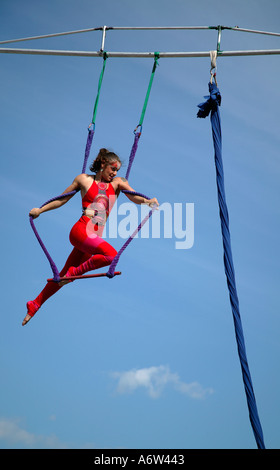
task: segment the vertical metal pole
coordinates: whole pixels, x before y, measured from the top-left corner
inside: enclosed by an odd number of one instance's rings
[[[102,39],[100,52],[103,53],[104,51],[105,44],[106,32],[106,28],[108,27],[104,26],[103,25],[102,32]]]
[[[220,51],[221,38],[222,26],[218,25],[218,32],[217,47],[217,53],[221,52]]]

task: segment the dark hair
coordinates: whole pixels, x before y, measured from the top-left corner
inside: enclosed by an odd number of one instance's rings
[[[121,161],[119,157],[113,152],[105,148],[101,148],[103,149],[100,149],[98,154],[96,158],[90,167],[90,171],[97,173],[101,168],[101,164],[103,163],[107,164],[114,161],[118,161],[121,165]]]

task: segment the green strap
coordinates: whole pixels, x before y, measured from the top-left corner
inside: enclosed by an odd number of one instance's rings
[[[142,126],[146,110],[148,102],[151,89],[155,73],[157,65],[158,65],[158,61],[160,57],[160,56],[159,52],[155,52],[154,55],[154,62],[152,71],[146,96],[141,115],[138,127],[141,126]]]
[[[92,124],[95,125],[95,121],[97,112],[97,110],[99,99],[101,88],[102,83],[106,65],[106,61],[108,57],[107,53],[105,51],[103,54],[103,65],[99,80],[98,86],[98,90],[95,102],[94,109],[93,113]]]

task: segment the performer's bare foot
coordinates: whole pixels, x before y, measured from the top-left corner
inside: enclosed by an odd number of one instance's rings
[[[73,281],[71,279],[67,280],[68,279],[62,279],[64,280],[60,280],[58,283],[59,286],[61,287]]]
[[[32,318],[31,315],[27,314],[22,323],[22,326],[26,325],[30,320]]]
[[[65,279],[66,277],[70,277],[74,275],[73,270],[75,269],[72,267],[70,267],[67,272],[64,277],[64,279],[60,280],[58,283],[59,286],[61,287],[71,282],[73,282],[73,279],[68,279],[70,280]]]
[[[25,326],[35,314],[39,309],[41,307],[34,301],[28,301],[26,305],[28,311],[22,323],[22,326]]]

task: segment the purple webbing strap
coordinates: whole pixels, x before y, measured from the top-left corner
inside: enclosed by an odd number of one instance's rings
[[[135,136],[133,145],[131,151],[129,159],[129,162],[126,174],[126,179],[128,179],[135,156],[138,146],[138,142],[141,135],[141,132],[136,132],[135,130]]]
[[[54,262],[51,257],[42,241],[42,240],[39,235],[34,224],[33,218],[30,216],[29,218],[31,226],[37,239],[47,258],[50,264],[51,268],[53,272],[53,278],[55,281],[59,281],[60,277],[58,270]]]
[[[30,224],[37,239],[47,258],[50,264],[51,268],[53,272],[53,277],[54,281],[59,281],[60,277],[59,272],[56,265],[50,255],[39,234],[35,226],[33,217],[29,215]],[[40,208],[43,207],[49,203],[75,194],[78,191],[74,191],[66,193],[65,193],[58,196],[50,199],[43,204]]]
[[[133,239],[141,229],[151,216],[156,208],[156,206],[149,211],[149,212],[141,222],[133,233],[127,240],[121,248],[113,260],[106,275],[109,278],[113,278],[114,276],[115,269],[121,255],[125,249],[131,242]],[[136,192],[132,191],[124,190],[122,192],[126,194],[132,194],[144,197],[146,199],[151,199],[141,193]]]
[[[48,203],[52,202],[56,200],[62,199],[66,197],[71,196],[75,194],[76,194],[77,191],[75,190],[67,193],[64,193],[58,196],[52,198],[47,201],[41,206],[39,207],[41,208],[48,204]]]
[[[93,140],[95,124],[93,124],[93,129],[88,128],[88,134],[86,146],[85,151],[84,161],[82,169],[82,173],[85,173],[88,159],[89,157],[92,141]]]
[[[143,225],[147,222],[150,217],[155,209],[154,207],[149,213],[143,220],[121,248],[113,260],[106,275],[109,278],[113,278],[116,266],[122,253],[141,229]],[[140,125],[140,132],[136,132],[139,126],[138,125],[134,132],[135,136],[133,145],[130,154],[128,168],[126,174],[126,179],[128,179],[131,169],[135,156],[138,146],[138,142],[141,135],[142,127]],[[141,193],[138,193],[133,191],[123,190],[122,192],[126,194],[132,194],[144,197],[146,199],[151,199]]]
[[[37,239],[47,258],[50,264],[53,274],[53,281],[60,281],[60,275],[56,265],[50,255],[36,229],[32,216],[29,216],[30,224]],[[90,152],[92,141],[94,134],[94,129],[92,130],[88,129],[88,134],[86,146],[83,166],[82,171],[83,174],[85,171]],[[52,198],[45,202],[40,208],[44,207],[46,205],[51,202],[76,194],[77,191],[71,191],[73,192],[64,193],[58,196]]]
[[[126,190],[122,190],[122,193],[126,194],[130,194],[140,196],[146,199],[150,200],[150,198],[141,193],[133,191]]]

